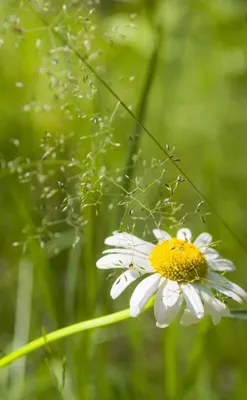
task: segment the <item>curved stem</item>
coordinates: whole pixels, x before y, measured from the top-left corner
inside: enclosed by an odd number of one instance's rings
[[[84,331],[98,328],[116,323],[131,317],[129,308],[121,311],[101,317],[77,323],[60,329],[44,335],[43,336],[28,343],[22,347],[8,354],[0,359],[0,368],[1,368],[26,355],[46,345],[47,344],[74,334]],[[234,310],[231,314],[231,318],[242,319],[246,319],[247,314],[247,310],[242,310],[241,316]],[[150,308],[153,304],[154,298],[151,298],[143,310],[144,311]]]
[[[28,343],[22,347],[8,354],[0,359],[0,368],[4,367],[9,364],[18,359],[50,343],[55,341],[77,333],[88,330],[98,328],[116,323],[131,317],[130,315],[129,308],[121,311],[101,317],[77,323],[60,329],[44,335],[43,336]],[[151,307],[153,302],[149,300],[149,302],[144,309],[145,310]]]

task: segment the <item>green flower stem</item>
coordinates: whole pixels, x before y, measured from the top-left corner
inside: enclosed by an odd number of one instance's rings
[[[77,333],[92,329],[94,329],[113,324],[122,321],[131,317],[129,308],[125,310],[94,319],[81,322],[68,326],[47,334],[44,334],[43,336],[28,343],[22,347],[8,354],[0,359],[0,368],[4,367],[16,360],[50,343]],[[237,311],[234,310],[231,315],[231,318],[242,319],[247,319],[247,310]],[[143,311],[144,311],[152,307],[154,300],[153,296],[144,308]]]
[[[4,367],[9,364],[18,359],[50,343],[55,341],[86,330],[94,329],[113,324],[129,318],[131,317],[129,308],[125,310],[94,319],[81,322],[68,326],[47,334],[44,334],[43,336],[28,343],[22,347],[8,354],[0,359],[0,368]],[[149,301],[144,310],[145,310],[151,307],[154,301]]]

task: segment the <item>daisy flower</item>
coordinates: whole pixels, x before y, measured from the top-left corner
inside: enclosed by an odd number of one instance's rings
[[[166,328],[180,312],[182,325],[190,325],[198,322],[206,315],[210,315],[214,324],[218,324],[223,316],[229,316],[230,312],[226,305],[221,301],[224,296],[241,303],[243,298],[247,300],[247,293],[240,287],[226,278],[222,273],[235,270],[234,264],[230,261],[223,258],[214,248],[210,247],[212,236],[208,233],[202,233],[192,242],[192,234],[188,228],[178,230],[176,238],[172,238],[169,233],[159,229],[152,230],[158,242],[156,245],[143,240],[129,233],[114,232],[112,236],[106,238],[105,244],[115,247],[102,252],[106,254],[96,262],[99,269],[107,269],[116,268],[124,271],[114,282],[110,293],[112,298],[116,299],[131,283],[145,275],[149,275],[141,280],[133,292],[130,301],[130,313],[134,318],[138,315],[152,296],[156,293],[154,304],[154,311],[157,327]]]

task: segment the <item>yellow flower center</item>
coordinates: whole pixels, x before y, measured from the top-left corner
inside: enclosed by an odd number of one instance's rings
[[[207,278],[208,269],[208,265],[205,257],[201,251],[193,244],[189,242],[175,238],[172,238],[156,245],[152,252],[151,251],[150,261],[155,270],[167,279],[176,281],[191,282],[201,280]]]

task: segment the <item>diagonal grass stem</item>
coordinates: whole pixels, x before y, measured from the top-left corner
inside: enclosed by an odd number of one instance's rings
[[[223,225],[226,229],[245,251],[247,254],[247,248],[244,243],[232,229],[213,204],[203,193],[192,180],[183,169],[183,168],[179,166],[175,158],[169,154],[165,147],[163,146],[138,118],[129,108],[123,100],[119,96],[87,60],[86,56],[84,56],[71,44],[69,42],[66,37],[57,30],[51,28],[49,24],[44,17],[39,14],[33,7],[29,5],[31,9],[39,18],[48,29],[52,29],[53,32],[63,45],[74,53],[77,57],[94,75],[99,82],[106,88],[125,110],[137,123],[145,132],[167,158],[169,158],[173,165],[177,170],[187,181],[195,191],[208,205],[218,219]]]

